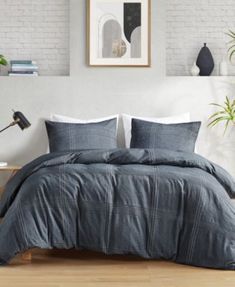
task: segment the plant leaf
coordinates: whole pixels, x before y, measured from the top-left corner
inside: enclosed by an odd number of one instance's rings
[[[225,126],[225,127],[223,135],[225,135],[226,132],[229,124],[230,122],[230,120],[227,120]]]
[[[222,105],[214,103],[209,104],[215,106],[222,108],[223,110],[224,108]]]
[[[226,43],[227,45],[231,44],[235,42],[235,39],[233,39],[231,40]]]
[[[234,49],[230,54],[229,58],[231,63],[233,55],[235,52],[235,51]]]
[[[8,63],[6,59],[5,59],[3,55],[0,55],[0,65],[6,66]]]
[[[231,33],[235,38],[235,33],[231,30],[229,28],[229,33]]]
[[[235,44],[231,46],[228,50],[229,53],[231,49],[235,48]]]
[[[219,122],[227,120],[231,120],[227,117],[220,117],[215,119],[210,123],[207,125],[210,127],[212,127],[218,124]]]
[[[221,112],[217,112],[210,116],[209,119],[209,120],[217,116],[222,114],[226,114],[226,112],[224,111],[219,111]]]
[[[225,127],[224,134],[226,133],[228,126],[230,123],[235,122],[235,100],[230,100],[230,99],[227,95],[225,98],[224,105],[222,105],[215,103],[213,103],[209,104],[220,108],[220,110],[216,112],[209,117],[209,120],[211,120],[211,122],[209,122],[208,127],[213,127],[221,122],[225,121]]]

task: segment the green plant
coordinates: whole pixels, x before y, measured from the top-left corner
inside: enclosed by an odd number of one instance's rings
[[[220,110],[215,113],[209,118],[210,122],[208,125],[209,127],[213,127],[221,122],[225,122],[225,128],[224,133],[225,133],[230,123],[234,124],[235,122],[235,100],[230,100],[227,96],[225,101],[224,104],[225,105],[222,105],[214,103],[210,104],[212,105],[220,108]]]
[[[2,55],[0,55],[0,65],[6,66],[8,63],[4,56]]]
[[[231,30],[230,29],[228,33],[225,34],[228,35],[231,39],[228,44],[230,45],[229,50],[228,48],[229,59],[231,63],[233,56],[235,52],[235,33]]]

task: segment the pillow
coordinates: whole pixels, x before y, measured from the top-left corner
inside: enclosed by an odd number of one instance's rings
[[[45,122],[49,140],[50,152],[54,152],[69,151],[83,149],[113,149],[117,147],[116,132],[117,122],[116,118],[111,120],[109,120],[97,123],[80,124],[72,123],[67,123],[47,121]]]
[[[122,115],[124,128],[125,138],[125,142],[126,148],[129,148],[130,146],[131,138],[131,134],[132,120],[133,118],[137,119],[151,122],[155,122],[164,124],[168,124],[181,123],[190,122],[190,113],[186,113],[181,115],[176,116],[159,118],[143,117],[136,117],[124,114]]]
[[[195,122],[175,124],[162,124],[133,119],[132,122],[132,129],[131,148],[159,148],[177,151],[194,152],[196,142],[201,124],[201,122]]]
[[[89,119],[87,120],[70,117],[56,114],[51,114],[50,119],[51,121],[56,122],[73,123],[79,123],[83,124],[88,123],[96,123],[101,122],[112,119],[116,119],[117,120],[117,124],[116,131],[118,131],[118,127],[119,115],[114,115],[106,117],[93,119]],[[47,153],[49,153],[49,145],[47,148]]]
[[[79,123],[83,124],[88,123],[94,123],[106,121],[106,120],[117,119],[117,124],[118,126],[119,115],[114,115],[106,117],[94,119],[82,120],[84,119],[79,119],[71,117],[64,116],[62,115],[52,114],[50,118],[51,121],[56,122],[73,123]]]

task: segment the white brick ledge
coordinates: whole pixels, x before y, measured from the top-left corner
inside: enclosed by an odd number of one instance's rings
[[[70,0],[0,0],[0,9],[1,13],[0,20],[0,54],[4,54],[9,59],[32,59],[37,61],[40,69],[40,74],[46,76],[64,76],[69,75],[69,4]],[[6,74],[6,69],[2,72]]]
[[[215,62],[215,68],[213,75],[219,75],[219,64],[226,54],[227,48],[226,44],[229,40],[225,33],[229,29],[235,30],[235,0],[168,0],[166,3],[167,24],[166,39],[166,51],[167,49],[166,65],[167,75],[172,76],[181,76],[188,75],[194,61],[197,57],[198,53],[204,42],[208,43],[208,45],[213,55]],[[235,67],[229,64],[229,69],[230,75],[235,75]]]

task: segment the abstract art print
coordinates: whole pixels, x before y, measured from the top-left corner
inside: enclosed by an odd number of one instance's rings
[[[89,65],[92,66],[123,66],[150,67],[150,14],[150,0],[88,0],[88,21]]]

